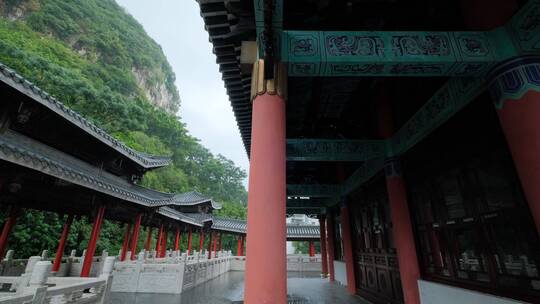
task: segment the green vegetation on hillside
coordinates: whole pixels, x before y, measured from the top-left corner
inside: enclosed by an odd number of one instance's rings
[[[93,0],[75,1],[53,0],[8,0],[0,4],[0,12],[5,16],[12,16],[14,11],[24,12],[16,21],[0,18],[0,61],[13,69],[124,142],[135,149],[146,153],[172,155],[174,165],[147,173],[140,184],[157,190],[169,192],[182,192],[196,190],[224,203],[224,207],[218,215],[245,218],[245,203],[247,195],[242,183],[247,174],[222,155],[215,156],[190,135],[179,117],[172,114],[179,106],[179,97],[174,83],[175,77],[159,46],[144,31],[141,25],[112,0]],[[42,249],[55,250],[62,223],[56,215],[47,215],[37,212],[26,212],[16,227],[10,248],[16,248],[18,257],[36,254]],[[148,76],[146,86],[165,86],[176,102],[169,111],[154,106],[150,103],[144,90],[137,82],[133,71],[145,71]],[[120,247],[123,230],[118,224],[109,222],[104,225],[98,250],[106,249],[113,253]],[[89,231],[88,219],[84,218],[75,222],[68,248],[82,250],[85,246]]]

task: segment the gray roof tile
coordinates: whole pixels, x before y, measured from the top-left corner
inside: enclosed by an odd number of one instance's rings
[[[0,80],[15,89],[29,97],[36,102],[42,105],[61,116],[63,118],[105,144],[109,146],[130,159],[142,167],[147,169],[161,167],[169,165],[172,161],[170,157],[166,156],[155,156],[133,150],[122,143],[103,130],[84,118],[78,113],[70,109],[62,103],[35,85],[4,65],[0,63]]]

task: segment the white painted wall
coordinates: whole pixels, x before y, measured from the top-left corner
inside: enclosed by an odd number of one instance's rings
[[[500,304],[511,304],[526,303],[495,296],[461,288],[427,281],[419,280],[418,284],[420,292],[421,304]]]
[[[337,281],[341,284],[345,286],[347,285],[347,281],[346,270],[345,262],[334,260],[334,270],[335,280]]]

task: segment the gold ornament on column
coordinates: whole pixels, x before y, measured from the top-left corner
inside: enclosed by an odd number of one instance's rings
[[[273,68],[274,68],[274,79],[265,79],[264,76],[265,64],[264,59],[258,59],[253,65],[252,79],[251,86],[251,102],[257,95],[262,95],[266,93],[270,95],[278,95],[286,100],[287,98],[287,90],[286,92],[287,84],[287,75],[286,66],[281,63],[276,63]]]

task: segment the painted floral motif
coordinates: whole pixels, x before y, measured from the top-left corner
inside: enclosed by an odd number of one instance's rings
[[[484,41],[481,40],[476,38],[470,37],[460,37],[458,40],[460,46],[460,50],[465,54],[468,56],[472,56],[476,57],[483,56],[487,56],[489,52],[489,51]]]
[[[311,56],[316,54],[316,40],[311,37],[301,37],[303,38],[298,37],[291,40],[291,46],[292,52],[294,56]]]
[[[325,40],[325,46],[327,51],[330,56],[375,56],[379,57],[384,56],[384,41],[379,37],[371,36],[354,36],[340,35],[338,36],[328,36]]]
[[[391,40],[392,42],[393,52],[395,56],[447,56],[451,54],[451,49],[448,37],[444,35],[408,35],[406,36],[393,36]]]

